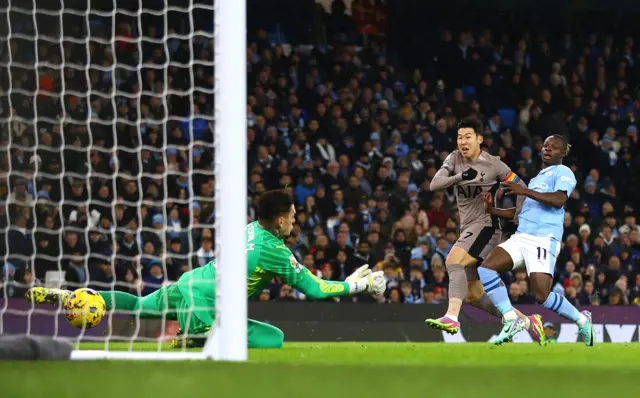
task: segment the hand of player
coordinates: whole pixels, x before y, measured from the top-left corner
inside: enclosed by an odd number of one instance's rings
[[[383,295],[386,289],[386,280],[385,282],[383,271],[376,271],[371,274],[367,277],[369,284],[367,292],[374,296]]]
[[[520,184],[509,181],[502,183],[507,190],[508,191],[504,194],[507,196],[520,195],[518,196],[524,195],[525,191],[526,188]]]
[[[374,296],[383,294],[386,289],[386,280],[385,282],[383,271],[375,271],[377,272],[367,273],[365,277],[358,279],[345,280],[351,285],[351,290],[352,294],[358,294],[356,293],[366,292]],[[362,266],[359,270],[363,268]]]
[[[366,264],[360,267],[349,276],[347,277],[345,281],[348,282],[352,282],[369,276],[372,272],[371,268],[370,270],[368,264]]]
[[[475,179],[478,173],[477,170],[473,169],[474,168],[470,168],[468,169],[462,173],[462,179],[465,181],[469,181]]]
[[[490,213],[490,211],[493,207],[493,197],[491,193],[492,192],[483,192],[482,196],[484,207],[486,213]]]

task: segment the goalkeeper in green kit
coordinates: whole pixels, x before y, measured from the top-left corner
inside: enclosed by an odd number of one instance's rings
[[[362,266],[343,282],[328,281],[317,278],[299,263],[283,240],[291,234],[295,218],[295,208],[293,200],[285,190],[275,190],[264,193],[259,199],[257,208],[258,220],[246,226],[246,240],[248,279],[248,298],[257,295],[275,277],[305,294],[311,301],[366,292],[375,295],[383,294],[387,285],[381,271],[372,273],[367,264]],[[214,323],[216,292],[216,266],[214,261],[186,273],[174,284],[164,287],[145,297],[141,297],[117,291],[97,291],[105,300],[107,310],[129,311],[143,318],[162,318],[164,314],[168,320],[177,320],[180,327],[179,335],[171,344],[175,347],[204,345],[207,334]],[[248,348],[280,348],[283,344],[284,336],[281,330],[269,324],[248,319]],[[26,298],[36,303],[63,304],[73,292],[66,290],[36,287],[27,291]]]

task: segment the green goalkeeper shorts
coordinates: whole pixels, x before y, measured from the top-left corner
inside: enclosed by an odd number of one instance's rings
[[[213,324],[215,316],[215,301],[210,299],[209,300],[195,295],[189,298],[184,296],[176,283],[164,287],[142,298],[141,303],[143,313],[157,312],[159,315],[164,314],[167,320],[177,320],[182,332],[187,335],[204,334],[210,329]]]

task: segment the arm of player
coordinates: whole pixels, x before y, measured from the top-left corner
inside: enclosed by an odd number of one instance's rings
[[[515,217],[516,211],[516,207],[512,208],[505,209],[495,208],[493,205],[493,195],[489,192],[483,192],[483,200],[484,204],[485,212],[492,216],[506,219],[511,221]]]
[[[450,171],[442,167],[434,176],[430,184],[430,191],[436,191],[445,189],[458,183],[463,181],[462,174],[458,174],[450,177]]]
[[[379,295],[383,294],[386,288],[386,283],[381,271],[374,273],[369,272],[367,276],[360,278],[347,279],[345,282],[323,280],[310,273],[305,267],[300,276],[295,283],[290,283],[294,288],[302,292],[311,300],[320,300],[337,296],[344,296],[367,292],[374,295]]]
[[[477,171],[472,168],[467,169],[465,172],[455,175],[453,175],[455,168],[455,160],[456,156],[455,152],[448,155],[444,161],[442,166],[435,175],[430,184],[430,190],[435,191],[442,190],[454,185],[464,180],[473,180],[477,175]]]
[[[350,287],[347,282],[327,281],[312,275],[308,269],[303,268],[298,278],[293,281],[287,281],[285,278],[285,282],[306,295],[307,298],[311,300],[319,300],[339,296],[345,296],[350,294]]]
[[[576,180],[571,170],[565,166],[560,166],[554,178],[554,192],[538,192],[515,183],[505,182],[505,186],[511,191],[506,194],[509,195],[516,195],[528,197],[541,203],[557,208],[563,208],[576,185]]]
[[[469,181],[475,179],[478,173],[476,169],[470,168],[459,174],[452,176],[448,175],[449,171],[445,168],[441,168],[436,174],[430,184],[430,190],[435,191],[445,189],[462,181]]]
[[[541,203],[557,208],[562,208],[568,199],[567,191],[559,190],[552,192],[538,192],[511,182],[507,182],[503,184],[510,190],[505,195],[510,196],[515,195],[528,197]]]
[[[285,283],[304,293],[311,300],[319,300],[339,296],[346,296],[366,292],[376,295],[383,294],[386,288],[386,283],[382,271],[372,273],[367,265],[361,267],[357,270],[343,282],[339,281],[329,281],[319,278],[312,274],[309,270],[298,263],[292,253],[287,260],[288,264],[280,269],[277,273]]]

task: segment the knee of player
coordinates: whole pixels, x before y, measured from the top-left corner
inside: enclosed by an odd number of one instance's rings
[[[478,261],[467,252],[465,250],[458,247],[454,246],[450,252],[445,260],[445,265],[460,264],[466,267],[475,265]]]
[[[279,348],[283,346],[284,340],[284,332],[280,329],[278,329],[278,338],[280,345],[279,343]]]
[[[534,288],[533,287],[532,292],[534,298],[538,304],[544,304],[544,303],[547,299],[550,293],[544,289],[539,289]]]
[[[478,270],[482,269],[489,270],[495,270],[493,265],[491,261],[484,260],[479,264],[478,265]]]
[[[282,330],[276,327],[273,327],[272,334],[273,334],[272,339],[272,348],[282,348],[284,341],[284,334]]]

